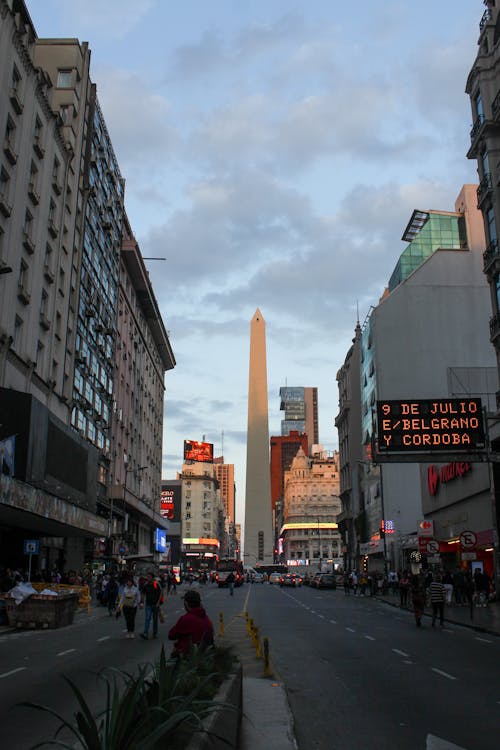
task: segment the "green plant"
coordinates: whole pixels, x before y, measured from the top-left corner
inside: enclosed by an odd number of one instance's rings
[[[94,716],[86,700],[76,685],[69,679],[65,678],[77,701],[78,707],[72,723],[49,707],[30,703],[21,704],[49,713],[58,719],[61,723],[53,738],[37,744],[32,749],[51,746],[74,750],[75,744],[68,744],[59,737],[65,729],[73,736],[81,750],[156,750],[164,747],[167,740],[171,750],[184,747],[188,738],[196,731],[203,731],[203,719],[209,714],[220,709],[224,705],[211,702],[218,688],[231,669],[235,659],[230,649],[217,647],[202,651],[194,647],[189,657],[167,662],[163,646],[159,661],[155,666],[141,665],[136,675],[113,669],[110,674],[100,674],[106,685],[106,697],[104,709]]]

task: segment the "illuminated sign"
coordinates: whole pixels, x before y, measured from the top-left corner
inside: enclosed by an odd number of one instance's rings
[[[458,399],[393,400],[377,402],[377,419],[378,453],[427,452],[473,451],[486,448],[481,399]]]
[[[184,460],[187,461],[191,460],[194,461],[208,463],[213,463],[213,444],[204,442],[185,440],[184,443]]]
[[[381,519],[381,532],[384,534],[394,534],[395,532],[395,523],[393,520]]]
[[[457,478],[461,478],[472,470],[472,465],[468,462],[454,462],[443,466],[439,469],[434,465],[430,465],[428,468],[428,485],[429,493],[432,497],[438,493],[440,483],[447,483]]]
[[[155,550],[158,552],[165,553],[167,549],[167,545],[166,532],[164,529],[157,528],[155,531]]]

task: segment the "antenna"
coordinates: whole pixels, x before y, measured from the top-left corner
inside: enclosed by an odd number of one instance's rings
[[[221,452],[222,460],[224,463],[224,430],[222,430],[221,433]]]

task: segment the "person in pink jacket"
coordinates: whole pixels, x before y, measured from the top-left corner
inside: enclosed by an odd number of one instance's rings
[[[200,646],[202,649],[214,643],[214,632],[212,623],[205,610],[201,605],[200,594],[195,590],[190,589],[186,592],[183,598],[186,614],[182,615],[177,622],[170,630],[168,634],[169,640],[176,641],[172,656],[184,656],[189,654],[192,645]]]

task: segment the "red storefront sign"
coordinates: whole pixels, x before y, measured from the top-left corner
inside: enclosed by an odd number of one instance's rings
[[[453,462],[441,467],[440,469],[434,465],[430,465],[428,468],[428,487],[429,493],[432,497],[438,493],[440,484],[444,484],[458,478],[462,478],[472,470],[472,465],[468,462]]]

